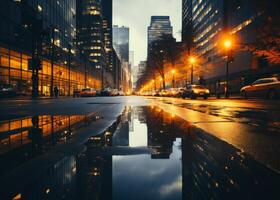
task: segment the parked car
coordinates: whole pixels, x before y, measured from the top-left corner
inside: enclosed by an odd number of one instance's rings
[[[186,98],[187,97],[192,99],[196,99],[198,97],[203,97],[204,99],[208,99],[209,95],[210,97],[210,93],[209,89],[204,86],[200,85],[196,85],[192,84],[194,85],[188,85],[182,94],[182,98]]]
[[[274,99],[280,96],[280,81],[276,78],[262,78],[264,79],[259,79],[254,82],[250,85],[244,87],[240,90],[243,97],[246,98],[254,97],[263,98]]]
[[[160,91],[158,90],[156,90],[154,94],[154,96],[159,97],[160,95]]]
[[[13,86],[9,84],[5,84],[1,86],[0,87],[0,97],[14,97],[18,94],[17,93]]]
[[[110,96],[111,94],[111,88],[103,88],[101,91],[101,96]]]
[[[167,96],[172,97],[177,97],[179,93],[179,90],[176,88],[171,88],[167,90],[167,94],[168,92]]]
[[[119,90],[118,93],[119,96],[125,96],[125,93],[121,90]]]
[[[83,97],[93,97],[97,95],[97,91],[95,89],[89,88],[85,88],[87,89],[82,89],[81,93],[80,91],[80,96]]]
[[[178,97],[182,97],[185,91],[185,88],[181,87],[182,88],[178,88]]]
[[[163,97],[167,97],[168,95],[168,91],[166,90],[161,90],[160,92],[160,96]]]
[[[119,91],[116,89],[112,89],[110,93],[110,96],[118,96],[119,95]]]

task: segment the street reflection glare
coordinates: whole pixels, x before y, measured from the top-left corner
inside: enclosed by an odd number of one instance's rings
[[[125,108],[123,112],[110,127],[100,133],[92,133],[85,140],[83,148],[78,147],[73,153],[64,153],[59,146],[64,145],[74,146],[78,136],[84,135],[87,129],[96,125],[90,121],[97,121],[97,116],[41,116],[29,117],[0,122],[0,131],[2,136],[1,143],[1,155],[0,199],[56,200],[57,199],[80,200],[93,199],[143,199],[147,200],[152,199],[243,199],[276,199],[279,195],[278,189],[279,175],[232,146],[202,131],[174,114],[167,113],[156,106],[152,107],[129,107]],[[27,131],[26,139],[13,135],[23,135]],[[15,153],[21,152],[22,156],[15,157]],[[7,130],[6,123],[11,124]],[[20,121],[20,126],[15,122]],[[52,129],[52,125],[57,128]]]

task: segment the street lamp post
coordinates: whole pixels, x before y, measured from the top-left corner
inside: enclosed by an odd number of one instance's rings
[[[156,92],[157,88],[156,83],[156,79],[153,79],[152,81],[154,84],[154,89]]]
[[[194,57],[190,57],[190,60],[189,60],[191,64],[191,84],[195,83],[194,82],[193,80],[194,78],[194,65],[195,61],[196,61]]]
[[[176,73],[174,69],[172,71],[173,78],[172,81],[172,87],[175,88],[175,73]]]
[[[164,87],[163,84],[163,78],[160,78],[160,82],[162,83],[162,89]]]
[[[225,98],[229,98],[230,94],[229,96],[229,65],[232,60],[232,58],[230,50],[232,46],[232,41],[230,39],[226,39],[224,42],[224,46],[226,50],[227,54],[226,69],[226,79],[225,90],[224,88],[225,92]]]

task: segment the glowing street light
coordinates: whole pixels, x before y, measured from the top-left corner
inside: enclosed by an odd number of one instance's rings
[[[196,61],[196,60],[192,55],[189,59],[189,61],[191,65],[191,84],[193,84],[193,78],[194,72],[193,74],[194,68],[193,70],[194,66],[194,65]]]
[[[232,41],[230,39],[226,39],[224,42],[224,46],[228,51],[232,46]]]

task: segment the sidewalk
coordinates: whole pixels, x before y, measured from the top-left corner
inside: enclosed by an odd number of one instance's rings
[[[46,100],[57,99],[61,99],[74,98],[71,96],[59,96],[58,98],[45,96],[42,96],[35,99],[31,99],[33,98],[30,96],[19,96],[15,97],[0,97],[0,101],[6,101],[10,100],[13,101],[17,100],[15,101],[28,100]]]
[[[275,139],[275,137],[269,137],[264,134],[260,134],[261,132],[258,127],[251,126],[248,124],[240,123],[230,119],[225,119],[220,117],[207,114],[174,105],[166,104],[155,100],[151,102],[151,104],[160,108],[166,112],[177,116],[185,120],[204,132],[204,133],[209,134],[239,149],[243,152],[250,155],[271,169],[280,173],[280,163],[278,157],[280,152],[279,145],[279,140]]]

